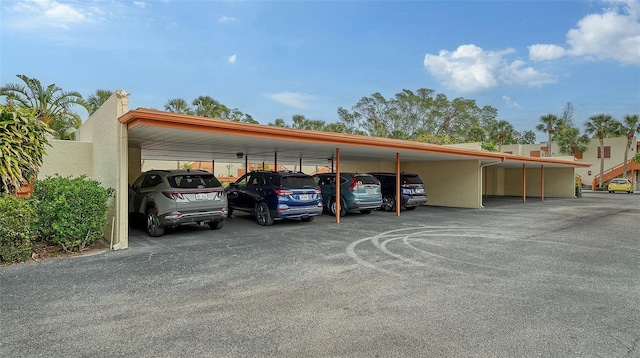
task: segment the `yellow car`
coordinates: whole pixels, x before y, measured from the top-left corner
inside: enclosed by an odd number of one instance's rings
[[[608,188],[609,193],[613,193],[616,191],[625,191],[628,193],[633,193],[632,187],[632,183],[628,179],[624,179],[618,178],[620,179],[614,179],[609,183]]]

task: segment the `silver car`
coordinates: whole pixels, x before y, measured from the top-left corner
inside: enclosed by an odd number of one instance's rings
[[[227,196],[222,185],[213,174],[206,171],[196,170],[152,170],[141,174],[130,187],[129,194],[129,209],[130,219],[145,218],[147,235],[154,237],[163,235],[166,227],[173,227],[188,223],[207,223],[211,229],[220,229],[227,217],[228,209]]]

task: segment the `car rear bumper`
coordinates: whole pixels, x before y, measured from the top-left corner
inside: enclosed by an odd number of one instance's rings
[[[297,218],[320,215],[323,211],[323,207],[314,205],[315,206],[290,207],[286,209],[272,210],[271,212],[273,219]]]
[[[163,215],[158,218],[161,226],[175,226],[184,224],[197,222],[220,221],[227,219],[227,213],[226,208],[222,210],[212,211],[182,212],[174,212],[168,213]]]
[[[357,210],[376,209],[382,206],[382,200],[379,201],[356,201],[350,204],[347,204],[347,209],[350,210]]]
[[[418,206],[425,204],[427,201],[427,197],[425,196],[414,196],[410,197],[406,197],[406,200],[403,200],[403,206],[407,207],[411,207]]]

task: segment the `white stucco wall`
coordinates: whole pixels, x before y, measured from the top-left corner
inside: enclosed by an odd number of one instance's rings
[[[128,146],[126,126],[118,121],[118,118],[128,111],[128,94],[117,90],[76,132],[77,141],[92,142],[92,156],[93,166],[92,177],[102,183],[103,186],[115,189],[115,196],[112,200],[108,220],[108,225],[105,229],[105,237],[112,242],[114,250],[128,247],[127,199],[128,189],[127,165],[128,161]]]
[[[43,157],[43,164],[38,175],[38,179],[43,179],[50,176],[54,176],[57,174],[63,177],[71,176],[72,177],[78,177],[82,175],[86,175],[91,179],[95,179],[93,176],[93,144],[89,142],[83,142],[63,140],[50,140],[51,147],[45,147],[46,153]]]

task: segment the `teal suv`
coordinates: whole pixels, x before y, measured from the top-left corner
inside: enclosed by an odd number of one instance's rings
[[[369,174],[359,173],[347,173],[340,173],[340,189],[341,193],[340,216],[346,215],[347,211],[358,211],[364,214],[369,214],[373,210],[379,208],[382,204],[382,196],[380,182],[373,176]],[[328,212],[335,216],[337,210],[336,199],[336,173],[324,173],[313,175],[322,192],[322,197],[324,206]]]

